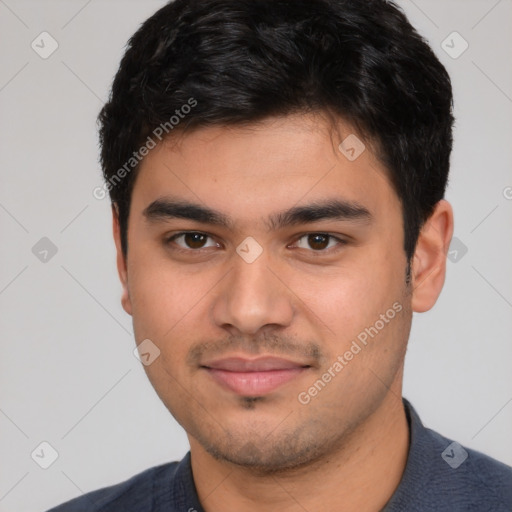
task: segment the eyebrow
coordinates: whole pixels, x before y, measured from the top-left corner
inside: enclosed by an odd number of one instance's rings
[[[370,224],[374,218],[368,209],[358,202],[335,198],[318,201],[309,204],[298,206],[270,215],[265,224],[269,230],[277,230],[287,227],[302,224],[312,223],[324,220],[350,221],[365,224]],[[222,227],[233,230],[234,222],[223,213],[205,206],[180,199],[164,197],[156,200],[149,204],[143,211],[144,217],[151,222],[165,221],[177,218],[195,221],[199,223]]]

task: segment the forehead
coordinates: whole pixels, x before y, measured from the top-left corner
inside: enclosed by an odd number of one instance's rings
[[[151,150],[141,163],[133,191],[132,206],[141,212],[153,201],[165,195],[170,195],[206,205],[240,221],[253,219],[256,214],[270,213],[287,207],[339,197],[362,205],[377,216],[390,207],[396,208],[399,202],[388,178],[388,171],[349,126],[341,123],[333,130],[330,124],[317,116],[299,115],[268,119],[245,127],[229,126],[218,126],[198,129],[190,133],[166,140]]]

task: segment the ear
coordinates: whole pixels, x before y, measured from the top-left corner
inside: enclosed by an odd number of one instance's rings
[[[128,287],[128,281],[127,264],[126,259],[123,254],[121,242],[121,234],[117,204],[112,204],[113,224],[113,235],[115,243],[117,255],[116,261],[119,277],[123,288],[121,300],[122,307],[128,314],[132,315],[132,310]]]
[[[438,299],[445,281],[446,267],[446,258],[453,233],[454,224],[452,206],[444,199],[438,202],[432,214],[423,227],[420,232],[414,255],[412,269],[412,309],[416,312],[424,312],[430,310]]]

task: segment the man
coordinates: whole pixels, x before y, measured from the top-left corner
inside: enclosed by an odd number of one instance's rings
[[[453,212],[444,197],[452,142],[452,92],[447,72],[398,8],[386,0],[178,0],[161,8],[132,36],[100,118],[101,155],[106,185],[96,193],[110,193],[123,307],[133,318],[135,337],[149,379],[167,408],[187,432],[191,450],[182,460],[152,468],[120,484],[93,492],[59,506],[52,511],[348,511],[512,511],[512,468],[424,428],[413,406],[402,397],[403,364],[413,313],[432,309],[444,284],[447,252],[453,232]]]

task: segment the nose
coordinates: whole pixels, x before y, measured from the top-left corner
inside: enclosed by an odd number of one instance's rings
[[[271,269],[264,252],[256,261],[248,263],[236,254],[234,258],[234,267],[221,282],[213,309],[214,320],[218,326],[231,331],[236,330],[235,334],[256,335],[260,329],[271,325],[275,328],[281,328],[289,326],[293,318],[294,310],[291,300],[292,294],[278,277],[279,273],[276,269]]]

